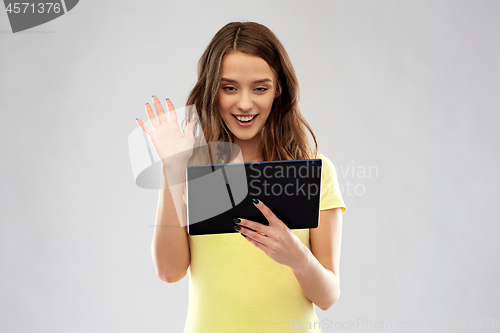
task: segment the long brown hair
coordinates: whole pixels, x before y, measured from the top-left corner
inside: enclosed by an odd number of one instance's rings
[[[253,22],[230,22],[217,32],[201,57],[198,64],[198,81],[190,93],[186,105],[195,105],[199,121],[196,125],[195,130],[201,125],[207,143],[212,142],[227,142],[234,143],[234,136],[227,127],[219,113],[218,97],[220,85],[222,62],[226,55],[235,52],[240,52],[259,57],[266,61],[277,78],[277,97],[274,101],[268,118],[262,130],[261,153],[264,161],[289,160],[316,158],[319,151],[317,140],[313,131],[302,115],[298,104],[300,92],[297,77],[287,53],[283,46],[273,32],[263,25]],[[186,108],[186,116],[184,122],[184,126],[190,121],[195,119],[193,108]],[[314,151],[306,134],[305,127],[310,132],[314,140]]]

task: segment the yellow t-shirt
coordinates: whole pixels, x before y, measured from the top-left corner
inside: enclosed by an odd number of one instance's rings
[[[305,297],[297,280],[288,266],[277,263],[249,242],[239,233],[189,236],[191,262],[188,270],[189,280],[189,299],[188,312],[184,333],[247,333],[274,333],[296,331],[300,323],[315,325],[316,329],[300,329],[301,332],[321,332],[319,323],[313,303]],[[344,214],[346,208],[342,199],[333,163],[320,153],[319,158],[323,159],[320,210],[341,207]],[[310,250],[309,229],[293,229],[292,231]]]

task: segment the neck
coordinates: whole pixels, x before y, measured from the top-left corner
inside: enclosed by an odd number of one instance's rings
[[[240,147],[244,162],[260,162],[263,158],[259,149],[260,147],[260,142],[261,138],[257,134],[255,137],[249,140],[241,140],[235,137],[235,143]]]

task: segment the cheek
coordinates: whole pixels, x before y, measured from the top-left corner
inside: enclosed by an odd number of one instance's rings
[[[226,112],[230,105],[230,103],[229,99],[225,96],[224,95],[220,95],[218,100],[219,102],[219,108],[222,113]]]
[[[267,99],[263,101],[262,100],[261,108],[267,112],[270,112],[271,109],[274,101],[274,98]]]

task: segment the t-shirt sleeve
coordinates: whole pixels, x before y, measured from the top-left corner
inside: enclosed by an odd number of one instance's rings
[[[320,206],[320,210],[324,210],[334,208],[342,208],[342,213],[346,213],[346,207],[343,201],[339,185],[335,168],[333,163],[324,155],[320,154],[318,157],[322,159],[322,179],[321,183]]]

